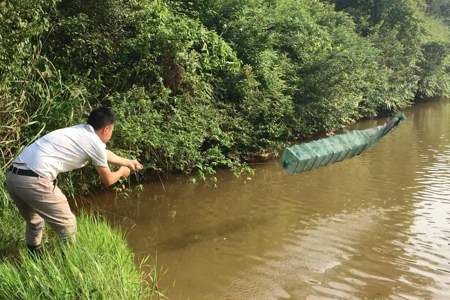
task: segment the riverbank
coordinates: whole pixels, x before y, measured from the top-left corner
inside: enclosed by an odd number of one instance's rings
[[[34,258],[27,253],[23,239],[24,223],[18,214],[16,208],[10,202],[3,186],[4,181],[3,174],[0,174],[0,218],[2,225],[0,229],[0,299],[102,299],[149,299],[160,295],[157,289],[157,275],[155,271],[148,272],[145,276],[142,270],[145,259],[136,267],[134,255],[127,245],[124,234],[108,225],[104,218],[80,214],[77,218],[78,225],[77,242],[71,245],[61,245],[50,230],[44,235],[45,245],[44,254],[38,258]]]

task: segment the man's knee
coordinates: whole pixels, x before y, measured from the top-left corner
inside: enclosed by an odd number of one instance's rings
[[[44,219],[39,216],[38,216],[31,218],[31,219],[28,223],[27,221],[27,226],[29,226],[29,228],[36,231],[40,231],[43,229],[44,225]]]
[[[44,223],[45,223],[43,218],[39,215],[38,214],[33,212],[30,216],[27,223],[31,226],[37,229],[41,229],[44,227]]]
[[[71,242],[75,241],[77,229],[77,225],[75,216],[72,213],[71,216],[67,218],[66,219],[63,223],[57,225],[55,228],[58,234],[60,239],[64,242]]]

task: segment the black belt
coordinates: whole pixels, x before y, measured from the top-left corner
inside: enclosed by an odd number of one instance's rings
[[[38,174],[31,170],[20,169],[13,166],[10,166],[9,171],[10,171],[14,174],[25,176],[35,177],[39,177],[39,175]]]

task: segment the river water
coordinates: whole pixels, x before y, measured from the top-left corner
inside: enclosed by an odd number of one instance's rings
[[[130,195],[129,199],[115,198],[113,194],[104,194],[91,200],[90,206],[126,230],[129,244],[138,257],[149,256],[160,271],[159,287],[171,299],[416,299],[450,299],[450,101],[437,101],[421,104],[406,112],[407,118],[398,128],[361,156],[317,170],[297,175],[289,175],[275,162],[255,166],[256,173],[251,179],[234,177],[227,172],[219,172],[217,184],[189,183],[186,177],[173,177],[163,181],[146,184],[143,193]],[[381,124],[384,120],[360,122],[356,127],[365,128]]]

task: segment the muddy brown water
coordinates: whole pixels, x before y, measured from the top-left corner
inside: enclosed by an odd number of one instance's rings
[[[173,177],[160,182],[146,184],[143,192],[131,195],[128,199],[117,198],[110,192],[89,200],[90,206],[127,231],[128,243],[138,257],[149,256],[161,272],[159,285],[170,299],[450,299],[450,101],[445,101],[424,103],[406,112],[407,120],[378,144],[359,157],[314,171],[297,175],[289,175],[275,162],[254,166],[257,173],[250,179],[236,178],[227,172],[219,172],[217,185],[200,183],[192,184],[186,177]],[[381,124],[383,120],[360,122],[356,127],[365,128]]]

